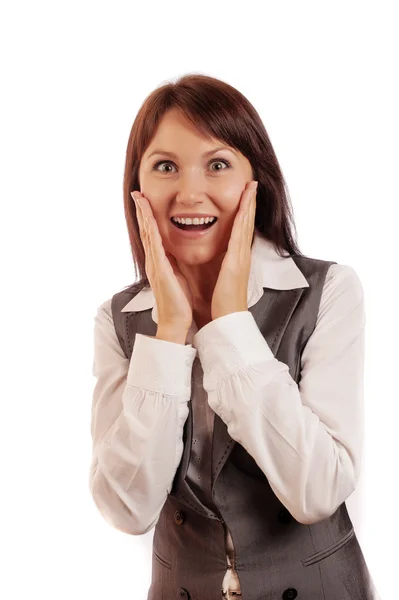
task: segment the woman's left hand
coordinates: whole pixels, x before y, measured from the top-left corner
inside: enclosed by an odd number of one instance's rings
[[[251,249],[254,227],[256,204],[256,194],[257,182],[251,181],[243,192],[239,209],[235,218],[226,254],[223,260],[217,281],[214,289],[211,306],[211,316],[213,320],[231,313],[248,310],[247,299],[248,284],[251,262]]]

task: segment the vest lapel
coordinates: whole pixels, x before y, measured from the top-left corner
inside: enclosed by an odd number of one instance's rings
[[[265,288],[264,294],[256,304],[249,308],[263,336],[267,342],[275,357],[287,326],[292,315],[304,291],[304,288],[299,288],[288,290],[277,290]],[[236,442],[229,434],[225,422],[215,413],[215,418],[212,447],[212,487],[230,454]]]

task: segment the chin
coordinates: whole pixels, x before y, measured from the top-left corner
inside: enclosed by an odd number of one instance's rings
[[[180,251],[175,248],[170,251],[177,261],[191,266],[195,266],[199,265],[206,264],[213,262],[222,252],[215,249],[209,248],[191,247],[193,248],[186,247]]]

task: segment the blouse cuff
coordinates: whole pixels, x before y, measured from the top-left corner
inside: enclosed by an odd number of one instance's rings
[[[199,330],[193,338],[193,345],[198,351],[199,358],[210,389],[214,389],[220,380],[236,373],[250,364],[255,364],[265,360],[274,359],[274,355],[259,329],[253,316],[250,311],[240,311],[223,316],[212,321]]]
[[[137,333],[135,339],[127,380],[128,385],[142,388],[163,394],[182,397],[187,401],[191,395],[191,378],[193,362],[198,351],[190,345],[185,345],[167,341]]]

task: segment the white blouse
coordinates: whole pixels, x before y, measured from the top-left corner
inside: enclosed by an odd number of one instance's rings
[[[217,413],[227,426],[230,436],[245,448],[265,474],[275,494],[297,521],[308,524],[328,518],[354,490],[360,475],[364,425],[363,395],[365,320],[363,288],[355,270],[348,265],[334,264],[329,267],[322,294],[316,326],[301,356],[301,379],[299,385],[290,377],[288,366],[275,358],[249,311],[232,313],[210,322],[199,330],[193,322],[184,346],[137,333],[130,362],[125,356],[117,338],[113,324],[110,298],[100,305],[94,320],[94,350],[93,373],[97,380],[93,392],[91,430],[93,449],[89,478],[90,491],[100,514],[114,528],[133,535],[145,534],[156,525],[183,453],[183,428],[189,412],[188,404],[202,392],[207,399],[208,426],[211,431],[213,413]],[[264,288],[289,289],[310,286],[292,259],[279,257],[269,242],[256,234],[251,255],[252,259],[248,290],[248,308],[258,302]],[[151,289],[144,289],[126,305],[122,311],[152,309],[152,318],[157,324],[157,309]],[[195,358],[201,362],[201,380],[192,376]]]

